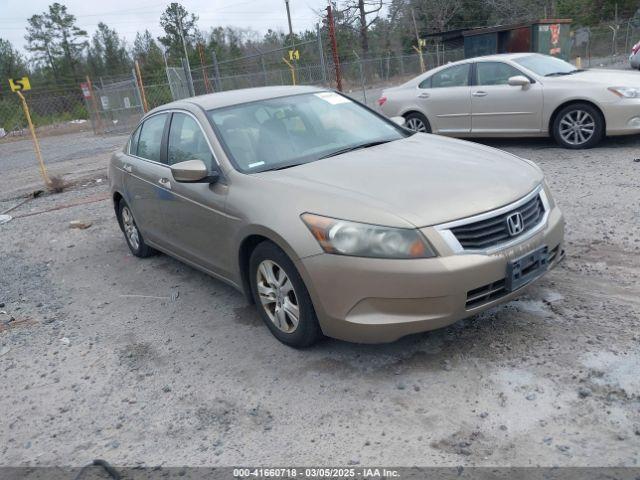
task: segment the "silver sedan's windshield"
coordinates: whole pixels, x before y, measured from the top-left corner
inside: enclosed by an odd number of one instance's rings
[[[539,55],[531,55],[514,59],[515,62],[524,67],[541,76],[565,75],[573,73],[578,71],[578,69],[566,61],[554,57]]]
[[[258,101],[211,110],[208,114],[232,161],[239,171],[249,173],[284,168],[321,159],[359,148],[364,148],[403,138],[409,134],[402,129],[342,95],[332,92],[324,92],[296,95]]]

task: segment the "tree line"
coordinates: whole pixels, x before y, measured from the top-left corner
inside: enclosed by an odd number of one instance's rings
[[[158,20],[164,34],[156,38],[147,30],[137,33],[132,44],[127,44],[115,29],[102,22],[98,24],[96,31],[90,36],[64,4],[55,2],[42,13],[28,17],[24,45],[27,55],[23,55],[7,40],[0,38],[0,93],[7,90],[6,78],[30,75],[34,84],[50,88],[76,85],[87,76],[109,78],[130,74],[135,60],[139,62],[145,82],[166,82],[165,65],[179,65],[186,49],[191,66],[211,64],[214,53],[223,69],[227,65],[239,67],[229,61],[262,52],[267,52],[294,43],[305,44],[317,39],[316,30],[310,30],[294,33],[293,38],[281,31],[270,29],[263,35],[251,29],[228,26],[215,26],[204,29],[198,23],[199,17],[174,1],[168,5]],[[452,29],[462,29],[541,18],[572,18],[576,24],[589,26],[611,19],[640,16],[637,0],[445,0],[340,0],[334,7],[337,40],[341,57],[365,57],[392,54],[411,53],[417,36]],[[318,10],[317,15],[324,48],[328,50],[328,29],[324,10]],[[303,61],[318,63],[317,51],[303,56]]]

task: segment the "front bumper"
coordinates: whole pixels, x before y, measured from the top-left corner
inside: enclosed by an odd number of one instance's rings
[[[389,342],[410,334],[440,328],[514,298],[522,289],[496,297],[487,295],[485,302],[468,302],[468,298],[477,297],[484,287],[490,288],[504,279],[508,262],[545,245],[554,256],[549,258],[549,269],[554,268],[563,256],[564,219],[555,204],[550,211],[544,228],[523,242],[492,254],[452,254],[429,259],[397,260],[362,258],[323,254],[308,257],[299,261],[298,267],[312,298],[322,330],[327,336],[360,343],[376,343]],[[426,228],[422,231],[438,249],[438,234],[433,228]]]
[[[606,106],[604,110],[606,119],[606,134],[611,136],[636,134],[640,133],[640,99],[622,99],[615,103]]]

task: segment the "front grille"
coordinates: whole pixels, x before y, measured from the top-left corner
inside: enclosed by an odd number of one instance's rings
[[[508,293],[506,289],[506,284],[505,279],[501,279],[501,280],[491,283],[467,292],[466,308],[467,310],[484,304],[500,298]]]
[[[539,194],[526,203],[520,206],[499,215],[475,222],[452,228],[451,231],[464,249],[485,249],[499,244],[522,235],[536,226],[541,220],[544,214],[544,206]],[[517,212],[521,212],[524,228],[518,235],[510,236],[507,225],[507,218]]]

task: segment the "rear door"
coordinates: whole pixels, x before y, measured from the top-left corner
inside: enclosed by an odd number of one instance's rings
[[[521,71],[507,63],[498,61],[476,62],[475,69],[475,79],[471,94],[471,107],[472,113],[471,126],[473,134],[522,133],[537,133],[541,131],[542,125],[543,94],[541,84],[530,78],[532,82],[529,86],[511,86],[507,83],[509,78],[515,76],[526,76]]]
[[[431,124],[432,130],[436,133],[448,134],[467,133],[471,131],[471,90],[470,86],[471,70],[471,62],[452,66],[439,71],[425,80],[419,85],[417,94],[419,103],[424,112],[426,112]]]

